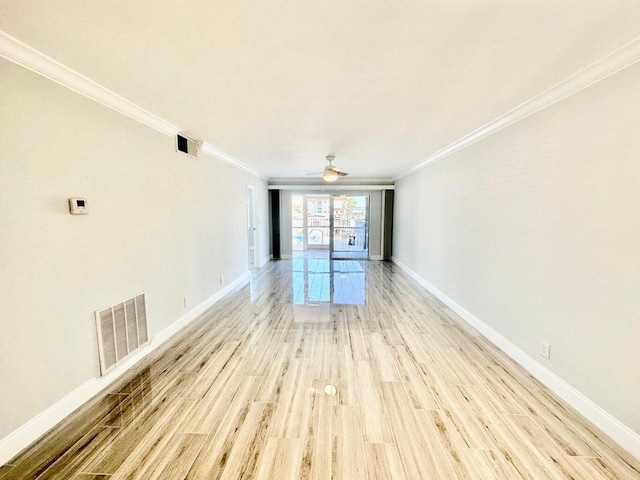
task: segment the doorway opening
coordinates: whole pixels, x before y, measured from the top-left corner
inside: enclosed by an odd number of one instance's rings
[[[326,252],[328,258],[337,259],[369,259],[369,196],[363,195],[314,195],[292,195],[292,248],[294,256],[316,256],[321,252]]]

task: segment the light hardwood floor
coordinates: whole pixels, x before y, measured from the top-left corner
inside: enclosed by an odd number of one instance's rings
[[[361,261],[333,262],[316,258],[272,262],[253,274],[251,284],[233,292],[126,376],[118,385],[96,398],[0,470],[1,479],[43,478],[72,479],[394,479],[640,479],[640,463],[620,449],[561,400],[390,263]]]

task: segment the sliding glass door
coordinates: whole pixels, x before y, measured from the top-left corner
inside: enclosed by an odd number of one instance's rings
[[[330,247],[330,195],[292,195],[292,249],[295,251],[318,250],[323,250],[328,251]]]
[[[318,196],[305,195],[306,211],[306,250],[328,250],[330,245],[330,197],[327,195],[316,195]]]
[[[332,214],[331,219],[332,229],[331,256],[335,259],[360,259],[369,257],[369,196],[343,195],[332,196]]]
[[[333,259],[369,259],[369,196],[363,195],[321,195],[317,194],[305,195],[292,195],[292,251],[319,251],[330,252]]]

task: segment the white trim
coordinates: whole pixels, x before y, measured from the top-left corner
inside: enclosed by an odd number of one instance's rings
[[[208,143],[204,142],[202,145],[201,151],[206,154],[210,155],[231,165],[247,172],[251,174],[264,180],[267,180],[267,177],[262,176],[258,171],[236,159],[230,155],[223,152],[212,145]]]
[[[453,153],[465,148],[474,143],[545,108],[598,82],[640,61],[640,36],[568,77],[558,83],[470,133],[431,155],[393,179],[397,180],[417,171],[432,163],[442,159]]]
[[[399,175],[393,179],[398,180],[480,140],[603,79],[640,61],[640,36],[631,41],[544,91],[433,154]],[[123,97],[4,32],[0,30],[0,56],[29,70],[169,136],[176,135],[180,129]],[[256,170],[207,143],[203,143],[202,151],[267,181],[267,179]],[[347,190],[352,186],[277,186],[273,185],[270,189],[306,189]],[[393,186],[363,185],[360,189],[393,189]]]
[[[380,236],[380,250],[381,256],[380,254],[381,260],[385,250],[385,228],[386,222],[385,215],[386,197],[385,193],[381,193],[381,206],[380,217],[381,221]]]
[[[4,32],[0,31],[0,56],[35,73],[44,77],[116,111],[169,136],[179,133],[179,128],[138,106],[121,96],[37,50]]]
[[[181,130],[177,127],[74,70],[41,52],[0,30],[0,56],[37,74],[91,99],[104,106],[114,110],[162,133],[169,136],[176,136]],[[254,169],[207,143],[202,143],[201,151],[215,157],[264,180],[268,179]]]
[[[370,190],[394,190],[396,185],[373,185],[369,184],[365,185],[348,184],[342,185],[327,185],[321,184],[319,185],[268,185],[268,190],[308,190],[325,192],[326,191],[347,191]]]
[[[261,268],[263,267],[272,260],[272,255],[268,255],[261,259],[259,266],[259,268]]]
[[[425,288],[443,302],[463,319],[518,363],[591,422],[632,455],[640,460],[640,436],[554,373],[541,364],[484,322],[453,300],[393,256],[392,261],[408,274],[417,283]]]
[[[115,381],[136,364],[178,332],[194,320],[201,314],[234,289],[248,281],[251,273],[247,271],[240,277],[156,334],[153,339],[112,370],[102,377],[90,379],[42,412],[18,428],[0,441],[0,465],[3,465],[84,404]]]
[[[247,231],[251,228],[254,229],[250,233],[253,237],[254,246],[252,253],[248,244],[247,247],[248,255],[253,255],[253,263],[254,268],[260,268],[260,264],[259,233],[257,226],[260,222],[258,217],[257,198],[258,189],[256,185],[247,184],[246,188],[247,200]],[[250,212],[253,219],[253,225],[249,225],[249,193],[252,192],[252,211]]]
[[[381,255],[369,255],[371,256],[368,259],[368,260],[377,261],[383,260]],[[290,254],[285,254],[281,255],[281,260],[288,260],[293,258],[294,257]],[[362,259],[355,258],[352,260],[360,260]],[[366,259],[363,258],[362,260],[366,260]]]

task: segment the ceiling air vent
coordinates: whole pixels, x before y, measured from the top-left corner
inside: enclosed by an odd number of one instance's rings
[[[176,151],[184,153],[194,158],[198,158],[198,152],[200,148],[200,142],[197,141],[180,134],[176,134]]]

